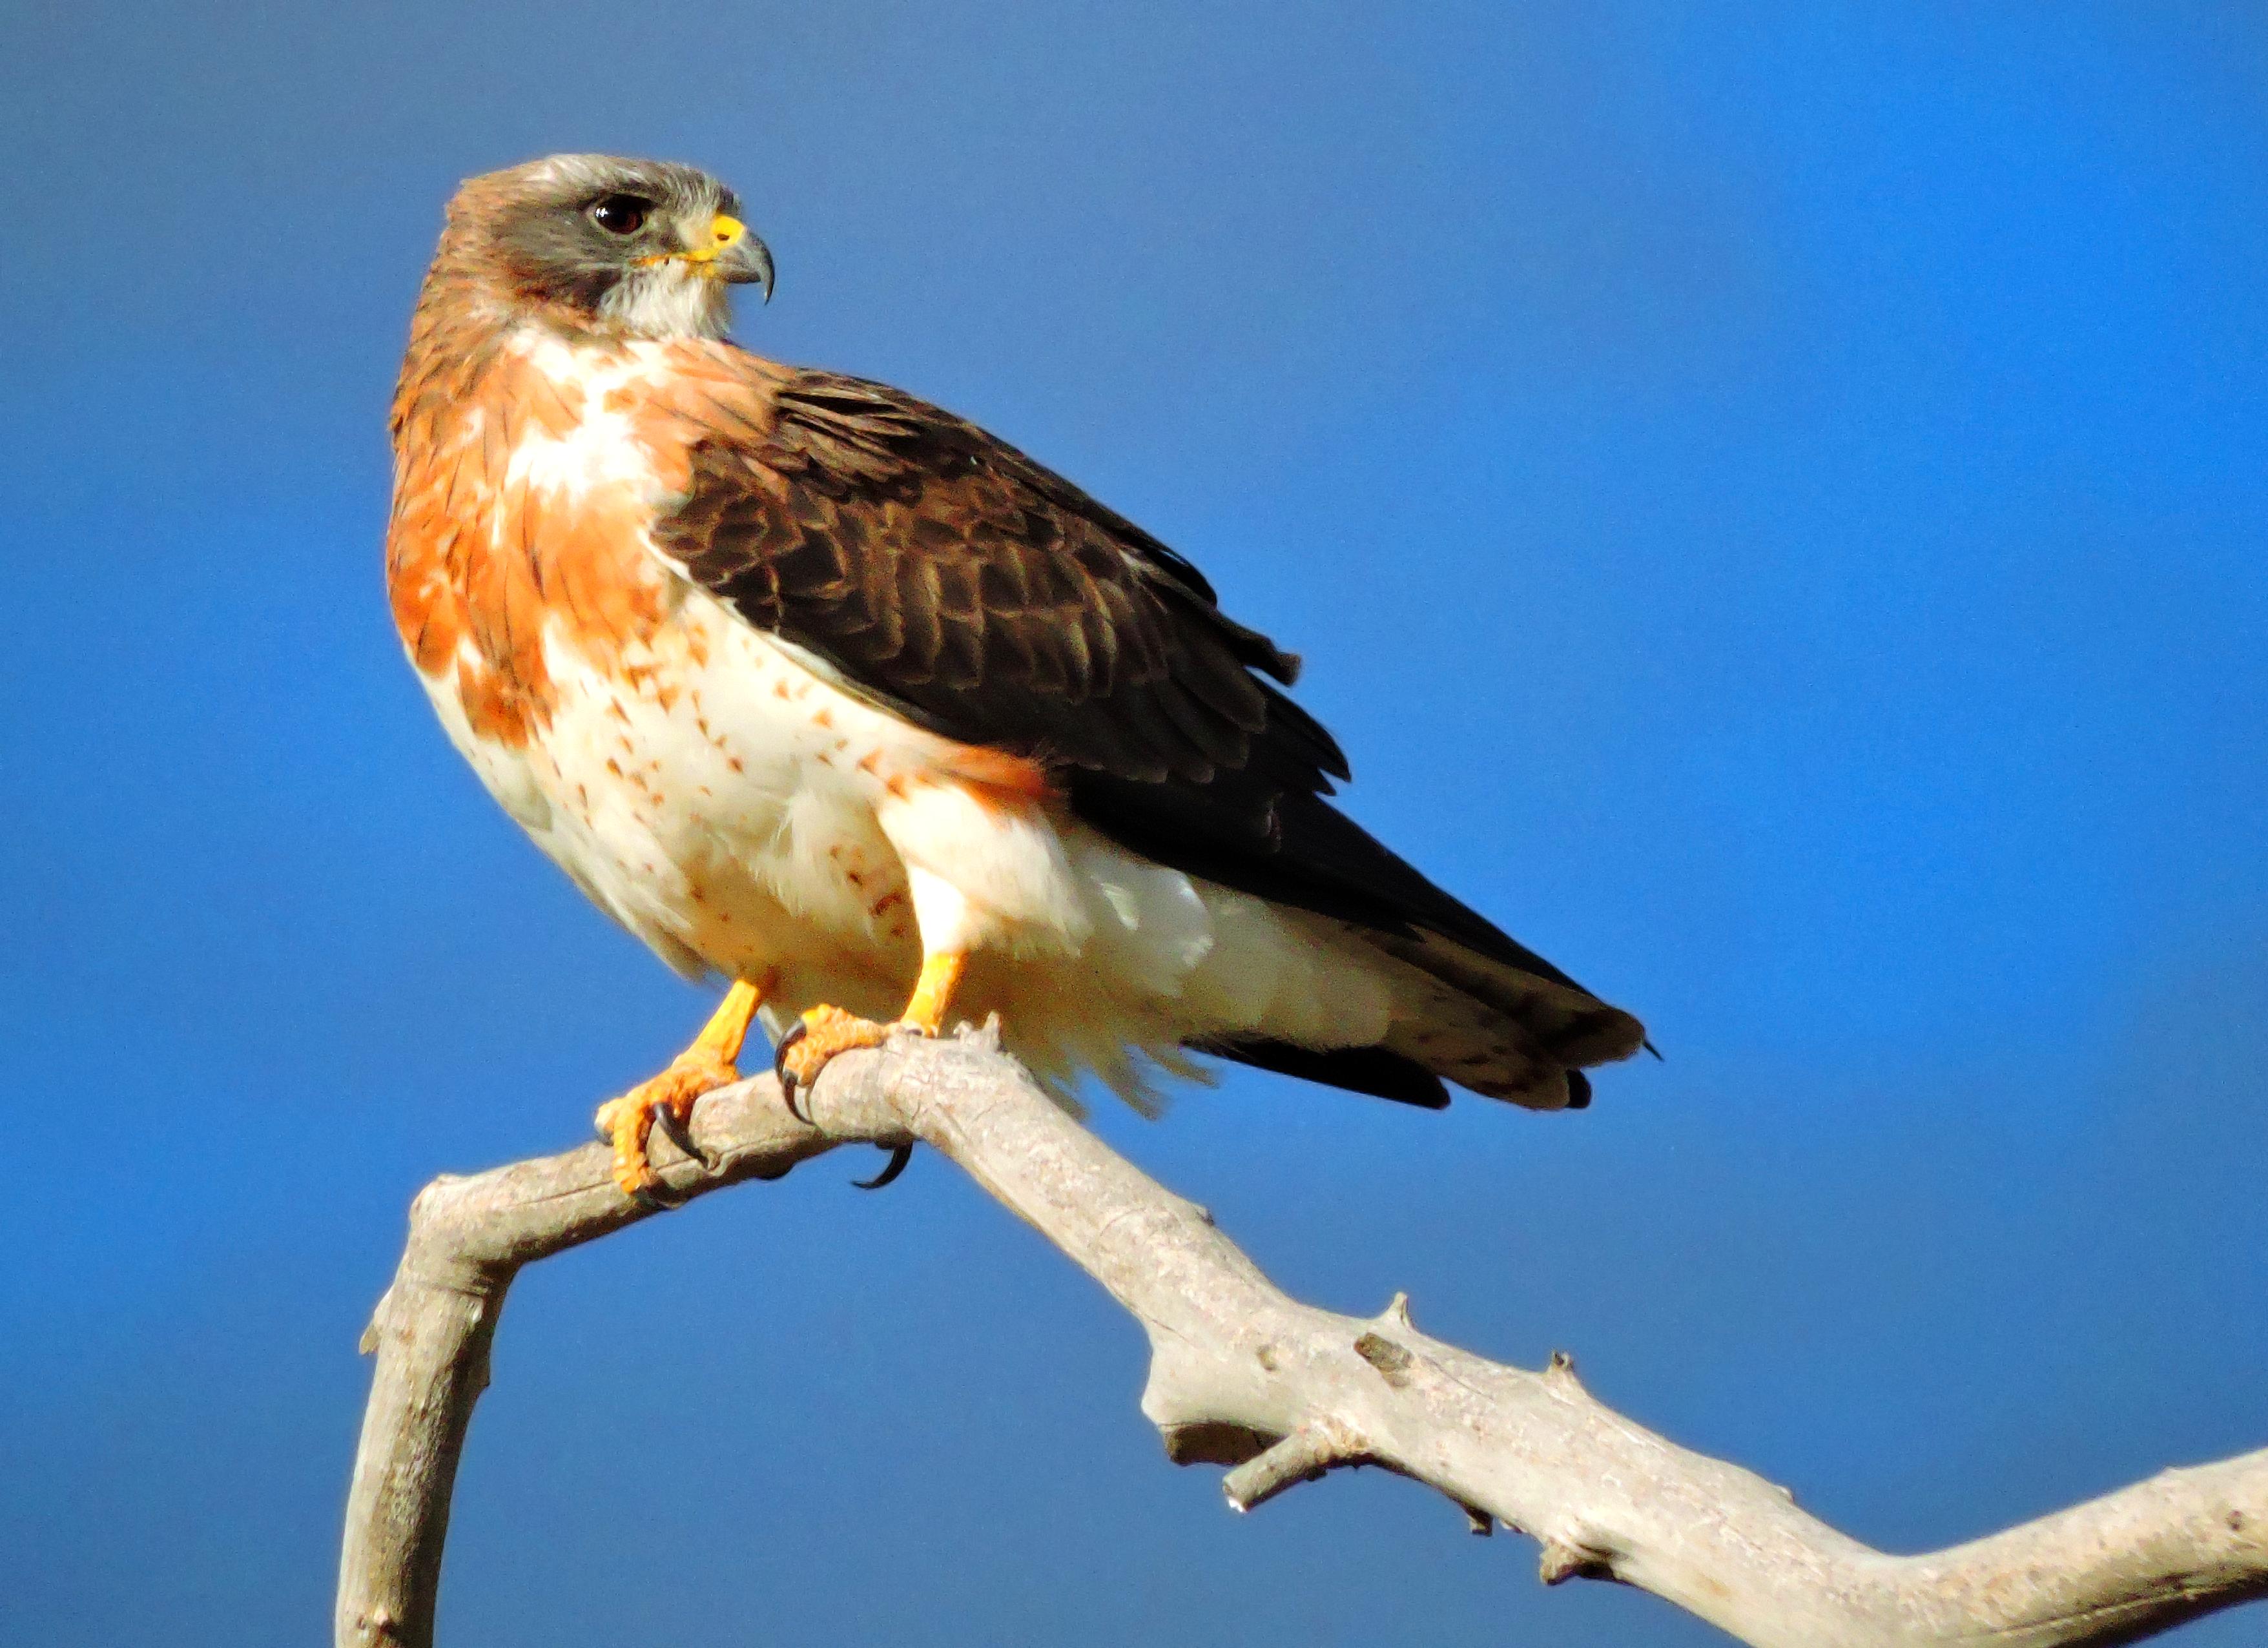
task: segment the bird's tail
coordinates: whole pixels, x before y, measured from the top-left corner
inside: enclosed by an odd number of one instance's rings
[[[1396,1013],[1382,1048],[1473,1092],[1543,1110],[1585,1107],[1592,1092],[1586,1069],[1629,1058],[1646,1044],[1639,1020],[1565,978],[1548,977],[1474,951],[1435,932],[1412,935],[1365,934],[1364,938],[1419,975],[1414,985],[1418,1011]]]

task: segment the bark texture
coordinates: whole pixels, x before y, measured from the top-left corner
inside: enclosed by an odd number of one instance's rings
[[[1992,1644],[1997,1648],[2131,1643],[2214,1609],[2268,1595],[2268,1450],[2160,1476],[1991,1537],[1925,1556],[1891,1556],[1836,1533],[1755,1474],[1677,1446],[1595,1402],[1563,1355],[1540,1373],[1491,1363],[1420,1333],[1400,1295],[1376,1318],[1355,1319],[1304,1306],[1278,1291],[1196,1205],[1151,1181],[1047,1099],[984,1032],[933,1042],[909,1037],[834,1061],[808,1095],[809,1124],[791,1115],[768,1077],[704,1098],[691,1130],[697,1158],[656,1140],[657,1163],[674,1197],[784,1174],[799,1162],[844,1144],[925,1144],[955,1163],[1104,1286],[1147,1330],[1152,1359],[1142,1405],[1176,1462],[1229,1464],[1223,1489],[1240,1512],[1342,1465],[1376,1464],[1435,1487],[1463,1509],[1477,1534],[1500,1524],[1540,1540],[1542,1579],[1609,1578],[1644,1588],[1761,1648]],[[614,1188],[606,1150],[594,1146],[431,1184],[415,1201],[406,1252],[363,1342],[377,1359],[348,1508],[335,1625],[340,1648],[429,1648],[453,1478],[504,1294],[520,1266],[654,1215]]]

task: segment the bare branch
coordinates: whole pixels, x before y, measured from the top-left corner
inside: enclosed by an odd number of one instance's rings
[[[769,1078],[710,1095],[696,1112],[692,1137],[711,1166],[658,1144],[658,1164],[672,1196],[688,1198],[752,1178],[774,1178],[839,1144],[924,1142],[949,1158],[1101,1283],[1148,1331],[1152,1363],[1142,1404],[1175,1461],[1231,1464],[1224,1491],[1240,1511],[1337,1467],[1373,1463],[1434,1487],[1464,1510],[1476,1533],[1498,1520],[1542,1541],[1541,1578],[1608,1578],[1651,1591],[1760,1648],[1990,1644],[2003,1648],[2131,1643],[2212,1610],[2268,1595],[2268,1451],[2174,1472],[1986,1539],[1926,1556],[1895,1557],[1859,1544],[1799,1511],[1785,1491],[1736,1467],[1684,1450],[1603,1408],[1584,1390],[1564,1354],[1539,1374],[1491,1363],[1418,1332],[1400,1294],[1378,1318],[1359,1321],[1301,1305],[1278,1291],[1198,1207],[1152,1182],[1049,1101],[984,1032],[842,1056],[806,1096],[813,1123],[792,1117]],[[428,1648],[454,1473],[504,1297],[519,1266],[652,1216],[615,1192],[600,1146],[466,1177],[438,1179],[416,1199],[405,1255],[364,1340],[378,1357],[349,1505],[335,1627],[341,1648]]]
[[[1223,1490],[1233,1510],[1247,1512],[1299,1482],[1318,1480],[1334,1467],[1367,1462],[1369,1457],[1359,1438],[1328,1416],[1311,1421],[1226,1474]]]

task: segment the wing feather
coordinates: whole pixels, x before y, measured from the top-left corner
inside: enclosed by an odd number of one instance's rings
[[[731,417],[696,420],[684,499],[657,527],[657,548],[746,620],[825,659],[853,690],[951,739],[1045,761],[1074,813],[1132,851],[1234,888],[1357,923],[1390,953],[1505,1012],[1550,1070],[1628,1056],[1643,1038],[1638,1026],[1429,881],[1322,799],[1349,771],[1336,740],[1279,689],[1296,680],[1299,659],[1220,612],[1213,589],[1189,562],[1085,493],[974,425],[883,385],[737,357],[747,366],[744,402]],[[1430,1101],[1383,1068],[1346,1066],[1341,1084]],[[1256,1042],[1223,1051],[1281,1069],[1292,1054]]]
[[[693,440],[687,495],[658,531],[661,550],[747,619],[828,659],[858,690],[953,738],[1145,782],[1207,782],[1220,767],[1245,765],[1256,745],[1272,744],[1265,766],[1286,784],[1319,789],[1344,761],[1326,733],[1301,715],[1278,716],[1252,669],[1289,679],[1294,664],[1264,638],[1219,613],[1210,587],[1184,560],[1027,458],[965,422],[882,385],[805,371],[770,386],[768,423],[747,415],[713,421]]]

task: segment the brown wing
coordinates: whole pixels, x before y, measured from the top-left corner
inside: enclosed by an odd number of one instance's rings
[[[1543,1057],[1570,1067],[1628,1056],[1642,1029],[1436,886],[1322,798],[1349,769],[1330,734],[1256,670],[1289,685],[1298,660],[1219,611],[1212,589],[1189,563],[1079,489],[972,424],[886,386],[826,373],[787,371],[770,386],[768,412],[723,416],[693,443],[685,502],[655,532],[660,550],[751,623],[817,655],[853,689],[948,737],[1044,761],[1082,820],[1143,856],[1245,892],[1359,923],[1409,963],[1500,1009]],[[1313,1055],[1256,1044],[1216,1049],[1278,1069],[1296,1054],[1301,1074],[1413,1100],[1367,1068],[1322,1075]],[[1587,1089],[1576,1075],[1556,1102],[1580,1101]]]
[[[856,689],[946,736],[1135,783],[1207,784],[1225,770],[1263,773],[1272,787],[1315,793],[1348,770],[1330,735],[1254,671],[1291,682],[1298,660],[1220,612],[1210,586],[1186,561],[1084,493],[972,424],[882,385],[808,371],[790,375],[774,390],[767,427],[739,427],[695,442],[688,498],[657,533],[659,548],[749,622],[824,658]]]

